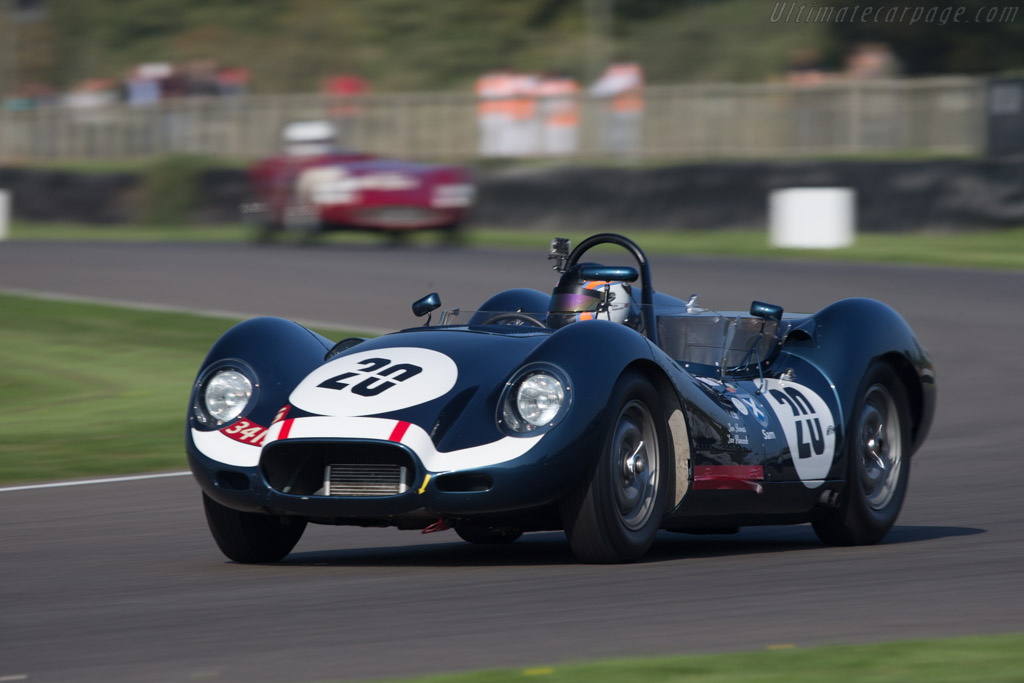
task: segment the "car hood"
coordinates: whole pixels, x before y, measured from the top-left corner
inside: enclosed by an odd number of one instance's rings
[[[491,327],[485,328],[462,327],[407,330],[359,343],[327,361],[307,375],[290,393],[289,402],[293,411],[290,416],[326,416],[338,418],[377,418],[410,423],[425,431],[439,451],[451,451],[490,443],[503,436],[497,425],[498,402],[505,385],[522,365],[533,359],[545,342],[554,335],[548,330]]]

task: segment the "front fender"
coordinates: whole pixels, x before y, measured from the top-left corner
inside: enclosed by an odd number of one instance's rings
[[[527,361],[546,361],[555,363],[568,373],[574,384],[577,400],[584,401],[595,410],[603,409],[607,404],[616,381],[627,367],[639,360],[653,360],[652,346],[647,339],[632,329],[617,323],[601,320],[574,323],[563,328],[554,334],[533,352]]]
[[[324,362],[324,355],[333,345],[331,341],[296,323],[279,318],[261,317],[245,321],[232,327],[217,340],[207,355],[197,375],[197,380],[210,365],[228,359],[242,360],[256,371],[259,388],[258,401],[245,417],[258,424],[268,426],[275,414],[286,402],[289,393],[299,381],[313,369]],[[199,388],[194,383],[192,396]]]

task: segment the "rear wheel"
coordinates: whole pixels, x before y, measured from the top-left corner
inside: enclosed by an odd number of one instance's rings
[[[846,440],[847,481],[838,506],[813,523],[814,531],[823,542],[832,545],[857,545],[878,543],[893,526],[903,504],[908,484],[910,464],[909,454],[912,424],[906,392],[895,370],[887,364],[877,363],[868,370],[858,395],[857,406]]]
[[[604,428],[599,459],[588,475],[561,504],[563,523],[571,547],[578,560],[591,563],[611,563],[637,560],[648,550],[658,530],[665,507],[668,469],[665,465],[668,458],[666,427],[658,395],[648,381],[638,374],[626,373],[616,383],[610,403],[612,418]]]
[[[307,519],[294,517],[278,517],[261,514],[241,512],[217,503],[204,493],[203,498],[205,512],[209,528],[220,550],[231,560],[241,563],[266,563],[277,562],[289,554],[300,538],[307,524]]]

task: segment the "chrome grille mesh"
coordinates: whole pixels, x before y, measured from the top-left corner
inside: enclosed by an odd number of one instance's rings
[[[324,495],[343,497],[364,497],[398,495],[407,491],[406,476],[406,468],[398,465],[390,464],[330,464],[325,467],[324,484]]]
[[[349,497],[354,498],[399,495],[411,490],[416,473],[416,466],[409,452],[402,446],[388,442],[340,439],[296,440],[287,439],[274,442],[264,447],[260,465],[269,485],[273,490],[290,495],[308,496]]]

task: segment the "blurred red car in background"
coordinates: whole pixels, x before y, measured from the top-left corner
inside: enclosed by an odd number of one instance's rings
[[[305,121],[288,124],[283,131],[284,150],[281,155],[260,161],[249,172],[256,201],[244,211],[260,225],[262,239],[272,239],[275,234],[287,230],[300,231],[310,235],[329,230],[346,229],[383,231],[396,236],[414,230],[441,230],[455,236],[474,200],[475,184],[465,168],[378,158],[342,149],[337,145],[337,130],[329,121]]]

